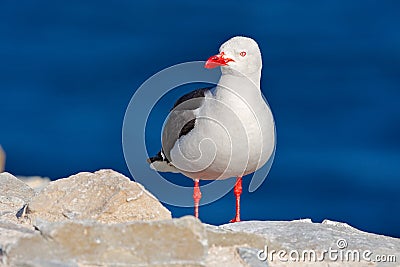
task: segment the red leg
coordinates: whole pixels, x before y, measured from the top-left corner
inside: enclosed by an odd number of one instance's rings
[[[202,196],[199,185],[199,181],[200,180],[196,179],[194,181],[193,200],[194,198],[194,215],[197,219],[199,216],[199,203]]]
[[[242,191],[242,177],[237,177],[237,178],[234,189],[234,194],[236,198],[236,215],[234,219],[230,220],[230,222],[240,222],[240,198]]]

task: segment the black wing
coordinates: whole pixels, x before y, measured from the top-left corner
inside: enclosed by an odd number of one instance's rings
[[[203,100],[206,94],[213,87],[208,87],[195,90],[184,95],[177,100],[172,108],[167,121],[163,130],[162,139],[162,148],[155,157],[149,158],[147,162],[151,163],[155,161],[165,161],[169,164],[170,152],[173,147],[178,139],[182,136],[187,134],[194,128],[196,120],[193,110],[199,108],[202,104],[204,100]],[[197,99],[198,97],[200,101],[187,101],[190,100]]]
[[[198,89],[190,92],[184,95],[177,100],[174,105],[171,111],[181,104],[188,100],[195,98],[204,98],[207,91],[208,91],[213,87],[208,87],[206,88]],[[193,108],[195,109],[199,107],[199,106],[195,107]]]

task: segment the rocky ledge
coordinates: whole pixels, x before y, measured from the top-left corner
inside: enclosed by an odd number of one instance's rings
[[[176,219],[172,219],[169,211],[151,194],[139,184],[112,170],[101,170],[94,173],[82,173],[52,182],[35,178],[36,190],[25,184],[26,179],[19,179],[8,173],[0,173],[0,267],[13,266],[35,267],[78,266],[239,266],[400,266],[400,239],[393,238],[362,232],[346,224],[326,220],[322,223],[313,223],[309,220],[289,221],[251,221],[215,226],[204,224],[191,216]]]

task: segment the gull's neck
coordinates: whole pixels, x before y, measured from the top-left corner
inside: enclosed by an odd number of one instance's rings
[[[221,76],[216,89],[216,96],[222,99],[228,99],[232,97],[232,94],[237,95],[243,98],[248,101],[253,102],[253,100],[261,99],[260,81],[261,75],[261,71],[251,75],[245,76],[239,76],[226,73]]]

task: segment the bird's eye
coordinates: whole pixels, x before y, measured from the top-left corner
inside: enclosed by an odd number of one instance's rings
[[[243,52],[240,52],[240,56],[242,56],[242,57],[246,56],[246,52],[245,51],[241,51]]]

